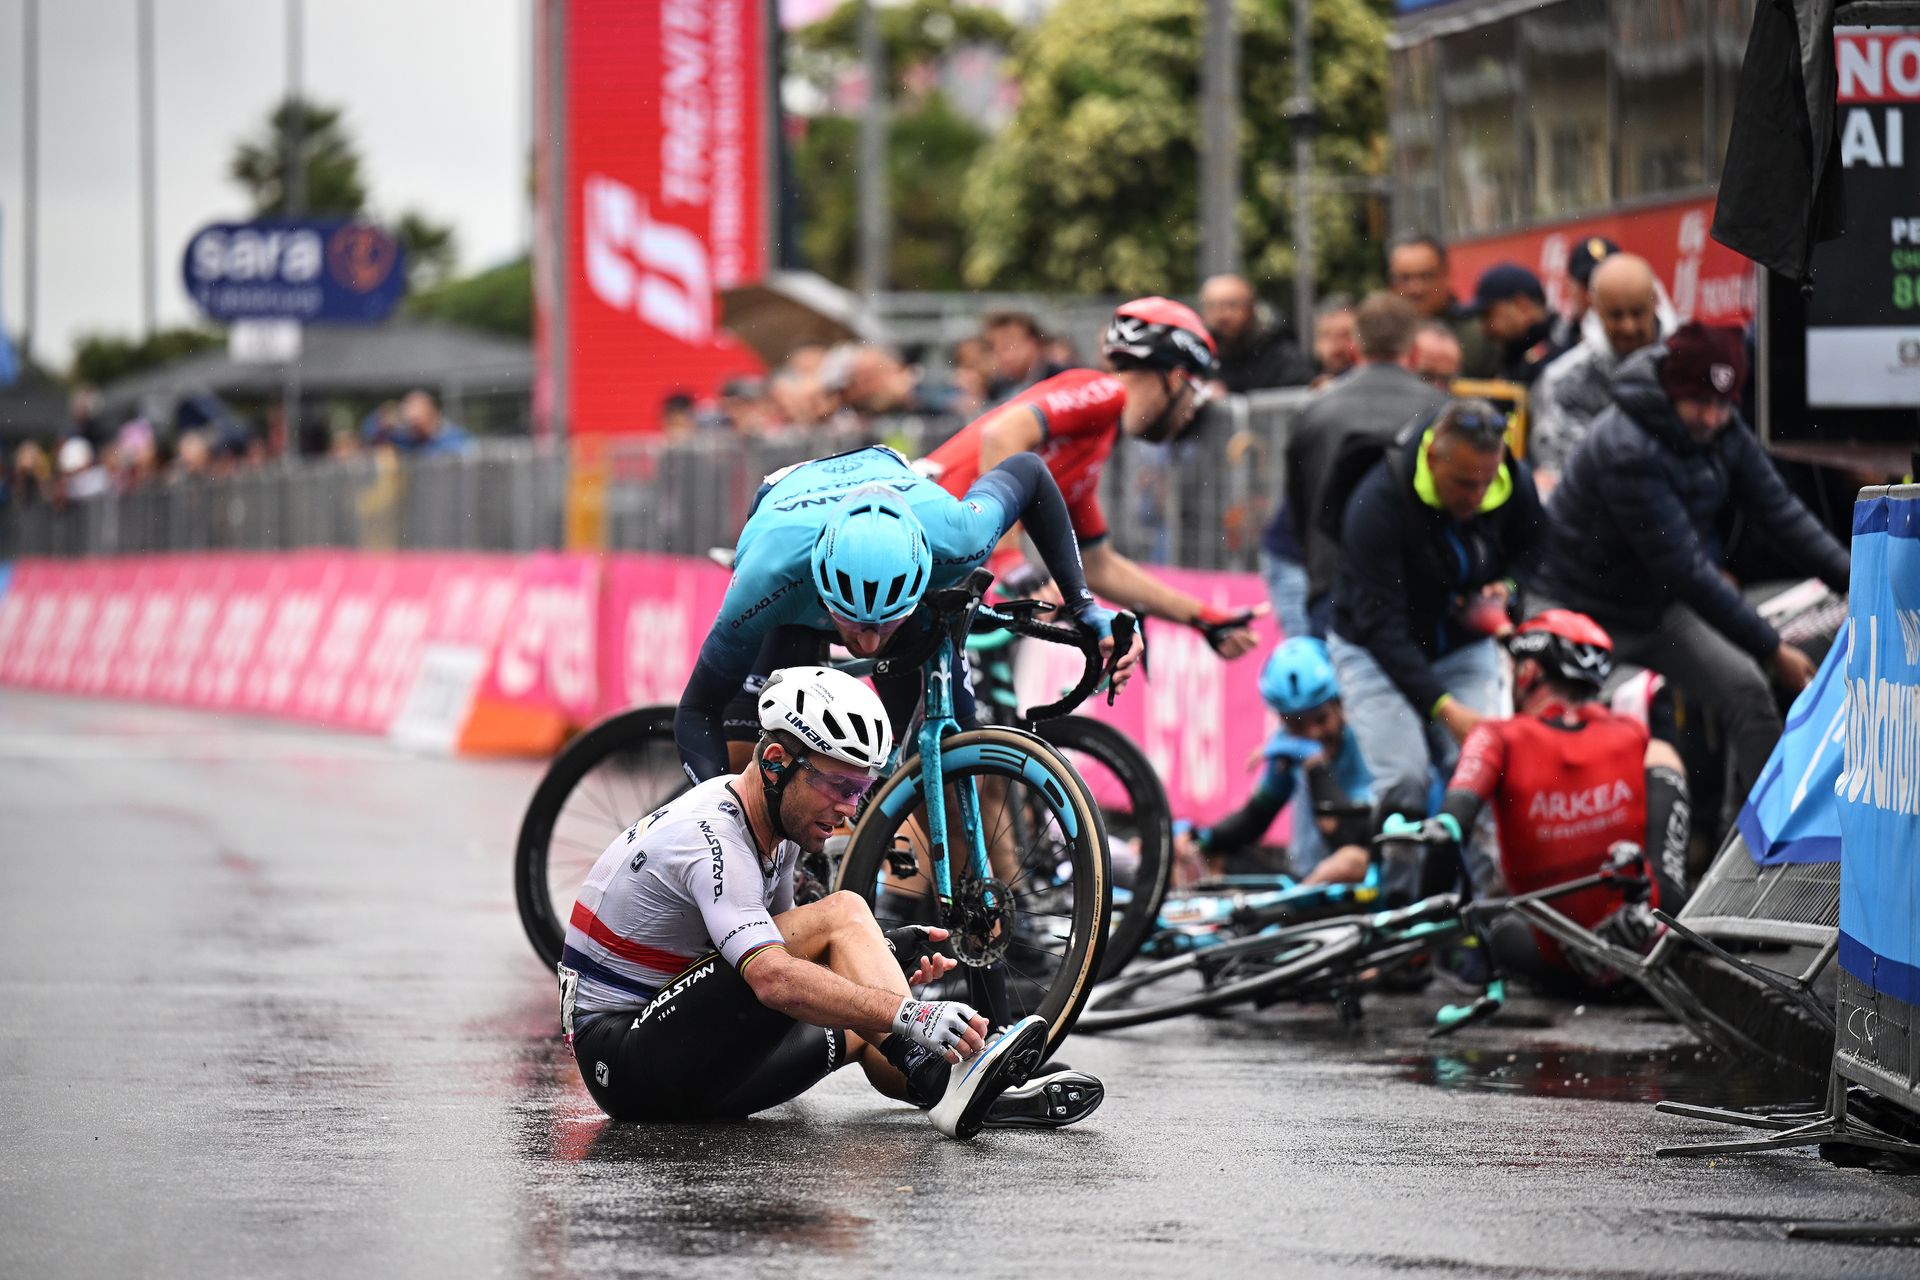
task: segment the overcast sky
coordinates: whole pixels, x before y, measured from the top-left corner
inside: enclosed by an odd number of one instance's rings
[[[531,0],[305,0],[305,83],[308,97],[343,107],[345,124],[359,147],[372,203],[378,214],[414,209],[457,228],[462,271],[492,265],[524,250],[529,224],[526,195]],[[137,332],[141,319],[135,0],[40,0],[39,227],[36,358],[63,368],[76,335],[94,331]],[[224,174],[235,142],[259,130],[269,108],[285,91],[285,6],[277,0],[155,0],[158,210],[156,245],[159,319],[163,326],[190,323],[196,316],[180,284],[180,257],[191,234],[204,223],[248,214],[246,199]],[[23,329],[22,0],[0,0],[0,218],[4,218],[0,312],[10,333]]]

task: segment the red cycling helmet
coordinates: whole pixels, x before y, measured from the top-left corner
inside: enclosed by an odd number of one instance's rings
[[[1109,358],[1118,357],[1144,367],[1162,370],[1183,369],[1196,378],[1213,377],[1217,367],[1217,348],[1203,321],[1191,308],[1169,298],[1154,296],[1132,300],[1117,308],[1105,333],[1101,351]]]
[[[1550,672],[1565,680],[1598,688],[1604,683],[1612,668],[1612,642],[1606,631],[1587,615],[1566,609],[1550,609],[1522,623],[1508,641],[1508,649],[1515,659],[1532,658]]]

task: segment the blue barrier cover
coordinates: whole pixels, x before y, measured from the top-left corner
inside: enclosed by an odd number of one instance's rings
[[[1735,821],[1749,853],[1758,865],[1840,861],[1842,823],[1834,787],[1843,766],[1847,708],[1845,667],[1850,624],[1843,624],[1815,677],[1793,703],[1782,736]]]
[[[1839,961],[1846,971],[1875,990],[1910,1004],[1920,1004],[1920,490],[1910,487],[1869,496],[1856,504],[1852,556],[1844,764],[1836,783],[1845,851],[1842,867]]]

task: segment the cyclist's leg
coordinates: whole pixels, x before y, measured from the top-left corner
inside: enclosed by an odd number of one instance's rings
[[[797,1024],[794,1019],[763,1006],[738,972],[715,953],[700,958],[665,985],[646,1008],[598,1014],[576,1030],[573,1047],[582,1076],[597,1104],[614,1119],[637,1121],[701,1119],[740,1113],[720,1110],[725,1099],[746,1083],[781,1046]]]
[[[1525,921],[1511,913],[1495,917],[1483,928],[1483,935],[1490,949],[1498,972],[1506,977],[1519,980],[1537,993],[1553,996],[1572,996],[1584,993],[1587,987],[1573,971],[1551,961],[1542,949],[1539,936]]]
[[[1691,805],[1684,765],[1670,743],[1656,739],[1649,742],[1645,758],[1647,831],[1644,847],[1656,891],[1656,907],[1676,915],[1690,894],[1685,870],[1691,833]]]
[[[908,997],[912,995],[901,963],[878,926],[867,902],[855,893],[842,890],[806,906],[794,908],[776,918],[790,955],[826,966],[851,982]],[[905,1046],[890,1043],[898,1037],[885,1037],[886,1045],[849,1031],[844,1039],[845,1061],[857,1062],[875,1089],[887,1096],[921,1102],[928,1087],[944,1087],[944,1071],[918,1072],[912,1089],[899,1059],[903,1059]],[[768,1072],[770,1082],[779,1081],[778,1073]]]

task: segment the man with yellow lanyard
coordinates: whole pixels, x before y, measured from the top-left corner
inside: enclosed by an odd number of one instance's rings
[[[1426,815],[1431,770],[1448,771],[1469,731],[1498,705],[1499,665],[1494,637],[1511,629],[1507,613],[1516,577],[1534,565],[1545,544],[1546,522],[1530,473],[1504,446],[1505,418],[1487,401],[1453,400],[1410,424],[1355,486],[1344,507],[1329,646],[1351,725],[1375,782],[1376,797],[1387,810]]]

